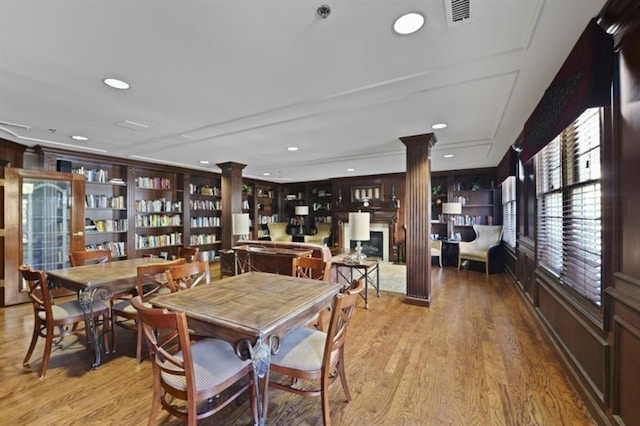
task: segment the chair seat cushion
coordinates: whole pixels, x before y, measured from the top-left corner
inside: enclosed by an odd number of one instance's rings
[[[461,252],[460,255],[462,258],[474,260],[486,261],[488,256],[489,251],[478,251],[472,250],[474,251],[469,251]]]
[[[194,373],[196,381],[196,391],[200,391],[212,388],[219,385],[229,379],[247,366],[251,361],[249,360],[243,361],[238,357],[233,348],[228,342],[219,339],[205,338],[191,345]],[[173,375],[163,371],[161,375],[164,382],[176,389],[185,390],[186,386],[186,380],[184,376]],[[177,358],[182,359],[181,351],[174,354]],[[172,368],[173,364],[165,363],[166,368]]]
[[[52,305],[53,320],[62,320],[71,317],[82,316],[83,313],[79,303],[77,300],[71,300],[63,303]],[[94,315],[100,315],[109,309],[103,301],[96,301],[93,305]],[[38,313],[38,317],[42,320],[46,320],[46,313],[42,311]]]
[[[130,300],[123,300],[113,305],[112,309],[114,312],[135,315],[133,316],[137,316],[137,311],[132,305]],[[153,308],[153,305],[147,302],[143,302],[143,305],[148,308]]]
[[[313,371],[320,370],[322,366],[323,356],[327,336],[328,335],[324,332],[306,327],[299,327],[286,335],[282,342],[279,350],[277,354],[272,356],[271,363],[274,365],[306,371]]]
[[[440,256],[440,250],[432,248],[431,251],[431,256]]]

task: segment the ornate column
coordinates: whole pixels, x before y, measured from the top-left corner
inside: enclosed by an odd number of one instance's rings
[[[431,206],[430,198],[431,192],[430,150],[437,140],[433,132],[428,134],[400,137],[407,149],[406,154],[405,222],[407,229],[406,237],[407,301],[429,307],[431,299],[431,288],[430,283],[431,271],[430,228]]]
[[[232,213],[242,213],[242,171],[247,165],[233,162],[218,163],[217,165],[221,170],[221,191],[222,197],[221,232],[222,249],[230,249],[233,243],[232,226]]]

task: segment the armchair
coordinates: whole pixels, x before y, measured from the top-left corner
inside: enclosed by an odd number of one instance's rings
[[[271,241],[286,241],[291,242],[292,240],[291,235],[287,234],[286,230],[287,226],[287,223],[279,222],[273,222],[267,224],[269,232],[269,236]]]
[[[321,245],[326,243],[328,244],[331,237],[332,229],[332,223],[322,223],[320,222],[315,224],[316,232],[314,235],[305,235],[304,239],[306,243],[312,243]]]
[[[459,270],[463,259],[485,263],[485,267],[486,275],[489,275],[489,266],[491,249],[500,245],[503,232],[502,226],[486,225],[474,225],[473,228],[476,234],[476,239],[470,242],[459,242],[458,270]]]
[[[437,257],[440,268],[442,268],[442,246],[443,244],[441,240],[431,240],[431,257]]]

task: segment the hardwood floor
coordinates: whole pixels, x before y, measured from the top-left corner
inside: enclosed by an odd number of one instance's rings
[[[544,339],[506,274],[494,274],[487,279],[483,273],[434,268],[432,285],[434,296],[430,309],[406,304],[401,294],[383,293],[380,299],[370,298],[370,310],[365,310],[361,301],[350,330],[346,349],[347,374],[353,401],[347,404],[339,384],[331,392],[332,423],[336,425],[595,425],[584,404],[569,383],[548,342]],[[46,379],[38,380],[37,371],[42,353],[42,341],[37,345],[30,367],[21,366],[33,325],[31,305],[0,308],[0,423],[20,425],[138,425],[147,423],[151,396],[151,369],[148,360],[136,368],[134,335],[126,330],[119,331],[119,353],[106,356],[103,365],[95,371],[89,370],[89,356],[82,346],[84,340],[65,339],[65,349],[53,351]],[[320,398],[303,398],[271,389],[267,423],[275,425],[321,425]],[[243,398],[200,424],[252,425],[248,397]],[[157,424],[176,425],[182,423],[162,412]]]

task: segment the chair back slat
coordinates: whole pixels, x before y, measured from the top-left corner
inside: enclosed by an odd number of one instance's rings
[[[198,262],[186,263],[181,265],[173,266],[166,271],[166,280],[169,281],[176,291],[187,289],[203,284],[209,284],[211,281],[209,264],[205,261]]]
[[[33,304],[34,309],[37,315],[38,312],[45,312],[48,318],[52,317],[52,305],[54,304],[53,297],[49,289],[44,271],[40,270],[32,270],[30,266],[26,265],[22,265],[17,269],[27,284],[28,294]]]
[[[327,265],[322,258],[308,257],[302,257],[296,258],[295,256],[292,260],[292,276],[324,281],[328,281],[329,274],[328,272]]]
[[[178,257],[184,259],[188,262],[194,262],[198,261],[199,247],[191,247],[183,246],[178,249]]]
[[[137,280],[136,285],[137,293],[144,301],[156,295],[163,292],[173,292],[177,291],[173,286],[171,282],[167,281],[165,273],[170,267],[186,263],[185,259],[177,259],[172,261],[153,263],[146,265],[141,265],[137,267]]]
[[[88,264],[108,263],[112,261],[112,252],[109,250],[86,250],[84,251],[75,251],[69,254],[69,258],[71,266],[80,266]]]

